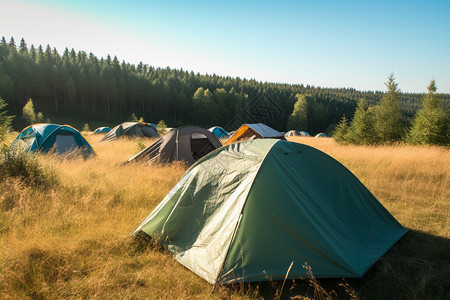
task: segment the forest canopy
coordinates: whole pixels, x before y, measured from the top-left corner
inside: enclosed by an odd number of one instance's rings
[[[115,57],[98,58],[93,54],[66,48],[62,54],[50,46],[28,46],[23,38],[17,46],[13,37],[8,43],[4,36],[0,42],[0,95],[8,104],[9,113],[20,116],[23,107],[31,99],[38,110],[47,114],[86,120],[94,120],[112,123],[126,121],[132,113],[149,122],[156,122],[163,120],[172,127],[188,124],[194,124],[206,127],[218,125],[234,131],[242,122],[263,122],[281,131],[288,130],[290,124],[304,124],[305,128],[295,128],[313,133],[320,132],[330,132],[343,116],[353,117],[359,99],[364,98],[369,105],[377,104],[384,95],[382,91],[358,91],[352,88],[323,88],[300,84],[282,84],[207,74],[203,75],[182,69],[156,68],[141,62],[137,65],[130,64]],[[424,94],[410,93],[401,93],[401,110],[406,122],[410,122],[416,111],[420,109]],[[321,115],[305,123],[288,121],[294,110],[294,104],[300,100],[304,101],[312,115]],[[450,94],[442,94],[441,97],[448,112]]]

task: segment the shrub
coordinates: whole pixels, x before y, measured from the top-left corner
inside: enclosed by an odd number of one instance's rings
[[[157,125],[157,130],[159,134],[164,134],[167,126],[164,120],[160,120]]]
[[[18,178],[28,184],[47,187],[56,185],[58,181],[55,173],[52,169],[46,168],[39,162],[36,155],[32,154],[28,154],[22,151],[11,151],[8,153],[4,153],[2,159],[0,159],[0,180],[4,180],[10,177]]]

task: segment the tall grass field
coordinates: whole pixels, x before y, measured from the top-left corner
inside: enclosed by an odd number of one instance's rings
[[[211,285],[181,265],[164,250],[133,239],[128,236],[165,196],[184,174],[186,168],[182,163],[166,165],[120,164],[154,141],[148,140],[119,139],[113,142],[98,144],[102,136],[85,133],[98,156],[85,160],[80,158],[64,159],[51,155],[39,155],[35,158],[42,180],[35,181],[13,176],[1,176],[0,181],[0,299],[255,299],[450,299],[450,235],[449,230],[450,210],[450,149],[441,147],[385,146],[379,147],[339,145],[329,138],[316,139],[305,137],[292,138],[291,141],[307,144],[329,154],[350,169],[409,232],[360,279],[333,279],[321,280],[303,279],[287,282],[267,282],[218,287],[211,294]]]

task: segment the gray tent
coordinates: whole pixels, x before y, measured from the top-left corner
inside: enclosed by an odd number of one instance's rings
[[[203,128],[195,126],[185,126],[174,130],[151,145],[124,163],[135,161],[140,161],[151,162],[156,161],[169,163],[176,160],[179,161],[185,161],[187,165],[191,165],[200,158],[212,151],[222,146],[222,145],[216,136],[211,132]]]
[[[301,134],[296,130],[292,130],[288,131],[285,135],[285,137],[297,136],[301,136]]]
[[[116,139],[121,136],[127,136],[148,137],[152,138],[155,137],[159,137],[159,135],[152,125],[144,122],[125,122],[115,127],[99,141],[102,142],[111,141]]]

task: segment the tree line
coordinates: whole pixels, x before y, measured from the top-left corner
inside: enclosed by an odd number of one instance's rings
[[[49,46],[28,46],[23,38],[17,46],[13,37],[8,43],[4,36],[0,42],[0,95],[9,105],[10,114],[20,115],[25,104],[31,99],[38,110],[50,115],[101,121],[112,124],[127,120],[132,113],[150,122],[165,120],[168,125],[174,127],[187,124],[194,124],[206,127],[218,125],[228,130],[235,130],[236,124],[231,121],[250,122],[256,120],[252,115],[269,102],[278,112],[276,117],[264,119],[266,124],[281,131],[293,129],[288,121],[298,99],[305,96],[307,120],[301,124],[302,128],[294,128],[312,132],[331,132],[343,115],[350,116],[355,112],[359,98],[364,98],[370,106],[379,103],[385,92],[360,91],[350,88],[323,88],[299,84],[286,84],[274,83],[215,75],[204,75],[181,69],[157,68],[141,63],[135,65],[119,61],[117,57],[98,58],[93,54],[66,48],[62,54]],[[399,96],[402,115],[408,123],[421,106],[423,94],[404,93]],[[252,110],[250,106],[263,94],[265,104]],[[448,110],[450,94],[442,95],[444,105]]]
[[[391,144],[397,142],[404,141],[413,144],[425,144],[450,146],[450,130],[448,113],[444,109],[441,95],[437,94],[437,88],[435,80],[432,80],[428,86],[428,92],[424,97],[421,109],[419,109],[413,118],[410,126],[404,122],[402,113],[400,107],[400,96],[398,85],[395,81],[393,74],[390,74],[386,83],[388,91],[382,98],[379,104],[370,106],[364,98],[360,99],[351,123],[344,115],[336,128],[333,138],[340,143],[361,144],[373,145],[376,144]]]

